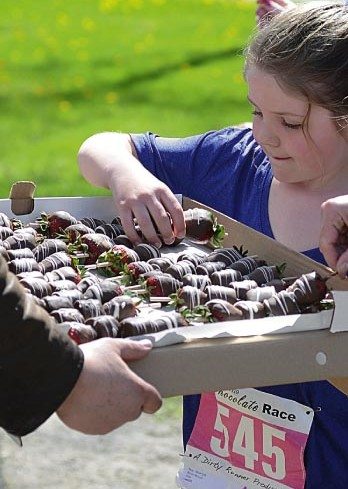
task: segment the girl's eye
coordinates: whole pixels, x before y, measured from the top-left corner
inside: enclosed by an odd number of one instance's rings
[[[255,110],[253,110],[252,113],[252,115],[256,116],[260,116],[260,117],[262,116],[262,112]]]
[[[291,124],[287,122],[284,120],[282,120],[282,124],[286,127],[292,129],[298,129],[302,128],[302,124]]]

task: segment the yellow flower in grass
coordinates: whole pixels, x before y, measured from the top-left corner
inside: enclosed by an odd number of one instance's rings
[[[57,15],[56,20],[57,24],[62,27],[66,27],[70,22],[70,17],[64,12],[62,12]]]
[[[111,91],[107,93],[105,97],[107,103],[111,105],[116,103],[118,101],[119,97],[117,93],[118,92]]]
[[[116,8],[119,1],[120,0],[100,0],[99,5],[99,9],[103,12],[109,12]]]
[[[94,31],[96,26],[95,27],[95,22],[93,19],[89,18],[85,18],[83,19],[82,20],[82,28],[87,31],[89,32]]]
[[[66,100],[60,100],[58,106],[60,111],[64,113],[65,113],[71,110],[71,106],[72,107],[70,102]]]

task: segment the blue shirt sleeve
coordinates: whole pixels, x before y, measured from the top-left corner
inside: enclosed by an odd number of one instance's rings
[[[151,133],[131,135],[139,160],[149,171],[166,184],[175,193],[179,193],[198,201],[242,222],[257,230],[267,234],[267,230],[263,224],[268,214],[268,192],[271,179],[271,169],[268,159],[254,139],[250,129],[244,129],[230,127],[215,131],[210,131],[204,134],[185,138],[163,138]]]

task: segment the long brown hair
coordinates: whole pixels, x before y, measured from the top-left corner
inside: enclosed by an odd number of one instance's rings
[[[254,65],[275,77],[284,90],[302,94],[306,96],[310,104],[314,103],[329,110],[340,128],[348,126],[348,7],[338,3],[324,3],[316,1],[299,6],[277,15],[261,29],[257,32],[246,51],[246,60],[245,71],[249,66]]]

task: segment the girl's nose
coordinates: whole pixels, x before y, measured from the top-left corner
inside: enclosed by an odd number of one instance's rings
[[[266,124],[264,122],[262,123],[257,124],[257,128],[254,132],[255,136],[255,138],[259,143],[262,146],[267,146],[278,147],[280,144],[280,140],[276,133]]]

